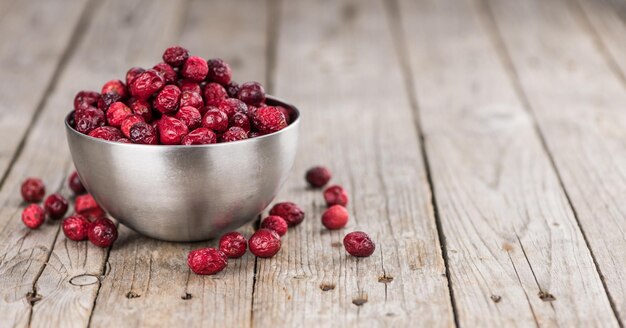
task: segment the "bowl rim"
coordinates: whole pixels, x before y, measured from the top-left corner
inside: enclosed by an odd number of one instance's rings
[[[147,147],[151,149],[155,148],[162,149],[177,149],[192,148],[194,149],[210,147],[225,147],[234,144],[240,144],[259,141],[267,138],[271,138],[275,136],[290,130],[296,129],[299,124],[301,113],[297,107],[279,98],[273,96],[267,95],[265,100],[269,100],[272,103],[283,107],[287,107],[295,113],[295,119],[287,125],[288,126],[278,131],[257,137],[229,142],[209,144],[193,145],[153,145],[143,144],[125,143],[96,138],[80,132],[70,125],[70,119],[75,110],[72,110],[65,116],[64,121],[66,130],[80,138],[85,138],[92,141],[107,144],[123,147]]]

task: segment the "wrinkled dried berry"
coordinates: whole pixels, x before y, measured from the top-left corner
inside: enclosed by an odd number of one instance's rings
[[[181,142],[182,145],[193,145],[212,144],[217,142],[217,135],[212,131],[206,128],[202,127],[196,129],[192,131],[184,137]]]
[[[226,113],[229,118],[233,116],[237,112],[243,113],[247,113],[248,109],[246,104],[238,99],[232,98],[222,100],[217,103],[216,107]]]
[[[24,201],[30,203],[35,203],[41,201],[45,195],[45,186],[42,180],[38,178],[31,177],[26,179],[21,186],[21,194]]]
[[[97,108],[93,107],[88,107],[75,110],[74,117],[75,127],[78,132],[85,134],[87,134],[96,128],[105,125],[105,115],[103,111]]]
[[[88,238],[90,242],[97,246],[105,248],[110,246],[117,240],[118,236],[117,228],[113,222],[109,219],[105,217],[101,217],[92,222],[89,226],[88,231]]]
[[[289,110],[281,106],[273,106],[283,113],[283,115],[285,118],[287,125],[291,122],[290,115],[290,114]]]
[[[153,69],[160,73],[164,80],[165,84],[171,84],[176,82],[177,80],[177,74],[173,67],[166,63],[162,62],[163,63],[159,63],[153,67]]]
[[[74,109],[76,110],[80,109],[84,109],[88,107],[97,107],[98,102],[101,97],[100,93],[93,91],[81,91],[76,94],[74,101]]]
[[[237,98],[241,100],[247,104],[250,105],[258,106],[264,102],[266,97],[264,88],[260,83],[256,82],[246,82],[241,85],[237,94]]]
[[[47,215],[52,219],[59,219],[64,216],[68,209],[68,201],[64,197],[57,193],[49,195],[46,199],[44,203],[44,208]]]
[[[212,82],[205,85],[203,91],[203,98],[206,105],[217,106],[217,104],[223,100],[228,98],[228,95],[226,91],[223,86],[217,83]]]
[[[153,118],[152,110],[150,105],[148,101],[147,100],[143,100],[132,98],[128,101],[128,105],[134,114],[141,115],[145,122],[151,122]]]
[[[339,205],[333,205],[324,212],[321,219],[324,226],[328,229],[333,230],[343,228],[347,223],[349,218],[349,214],[347,210],[343,206]]]
[[[133,113],[131,109],[122,102],[115,102],[109,106],[109,108],[106,113],[107,121],[110,126],[116,127],[120,127],[123,120],[127,117]]]
[[[202,119],[200,112],[196,108],[189,106],[183,107],[178,110],[174,116],[176,118],[182,122],[187,126],[190,131],[200,127]]]
[[[179,80],[178,84],[182,92],[188,91],[191,92],[195,93],[200,94],[202,93],[202,89],[199,83],[192,81],[186,80],[182,79],[184,80]]]
[[[129,69],[126,74],[126,85],[129,86],[136,77],[140,74],[146,71],[144,70],[146,69],[139,67],[133,67]]]
[[[42,225],[44,221],[45,217],[45,213],[43,209],[39,205],[35,204],[31,204],[26,207],[23,211],[21,215],[21,219],[26,226],[31,229],[36,229]]]
[[[130,127],[129,133],[131,142],[137,144],[147,144],[154,145],[158,144],[158,137],[156,132],[154,128],[150,124],[143,122],[139,122]]]
[[[208,74],[207,78],[211,81],[219,83],[223,85],[227,85],[231,81],[232,73],[230,66],[226,62],[221,59],[209,59],[208,62]]]
[[[86,240],[88,237],[88,232],[90,224],[89,220],[83,216],[78,214],[76,214],[71,216],[64,219],[62,226],[63,231],[66,237],[71,240],[78,241]]]
[[[95,200],[91,194],[86,194],[82,195],[76,196],[74,210],[75,208],[76,213],[80,214],[90,219],[96,219],[104,216],[105,214],[104,210],[100,206]]]
[[[204,103],[202,97],[197,93],[189,91],[182,91],[180,98],[179,104],[179,108],[187,107],[188,106],[193,107],[199,110],[199,111],[204,107]]]
[[[110,105],[116,102],[124,100],[120,94],[113,92],[109,92],[111,93],[105,93],[101,95],[101,97],[98,102],[98,109],[102,110],[104,112],[108,111]]]
[[[238,84],[238,83],[232,81],[226,85],[225,88],[227,92],[229,97],[234,98],[236,98],[240,88]]]
[[[114,93],[120,96],[121,99],[124,99],[128,97],[128,92],[124,83],[120,80],[113,80],[106,82],[103,86],[101,92],[101,94],[107,94]]]
[[[348,196],[346,192],[342,187],[337,185],[333,185],[324,190],[323,195],[326,202],[327,206],[337,205],[346,206],[348,202]]]
[[[198,82],[203,81],[206,77],[208,73],[208,64],[203,58],[195,56],[190,56],[185,62],[181,70],[181,75],[185,78],[192,81]]]
[[[238,258],[244,255],[246,251],[247,247],[247,241],[245,237],[241,233],[237,232],[230,232],[225,234],[220,238],[219,243],[219,248],[227,257],[232,258]]]
[[[231,142],[236,141],[243,140],[248,138],[248,133],[243,129],[239,127],[235,126],[228,128],[222,135],[220,139],[221,142]]]
[[[213,275],[223,270],[228,264],[227,256],[222,252],[214,248],[203,248],[191,251],[188,255],[188,260],[187,258],[188,265],[193,272],[200,275]]]
[[[167,116],[163,116],[159,121],[158,126],[158,132],[159,138],[161,143],[165,145],[175,145],[180,144],[182,139],[189,131],[187,127],[184,123],[177,119],[172,117]]]
[[[364,232],[359,231],[355,231],[348,234],[344,237],[343,241],[344,247],[348,253],[353,256],[360,257],[367,257],[373,254],[375,250],[375,245],[368,235]]]
[[[280,236],[273,230],[263,228],[255,232],[249,239],[248,243],[250,250],[255,256],[265,258],[272,257],[280,250],[281,244]]]
[[[161,90],[165,85],[163,77],[154,69],[150,69],[136,76],[129,87],[132,96],[138,99],[147,99],[154,94]]]
[[[248,117],[246,114],[238,112],[239,113],[235,113],[229,120],[231,128],[232,127],[239,127],[243,129],[247,133],[249,133],[251,129],[251,125]]]
[[[202,123],[203,127],[210,129],[215,132],[221,132],[225,131],[228,127],[228,116],[222,111],[214,107],[207,106],[208,109],[202,119]]]
[[[159,92],[153,103],[154,110],[155,109],[162,113],[168,113],[173,112],[177,110],[180,99],[181,93],[180,89],[174,85],[167,85]]]
[[[184,64],[184,63],[189,57],[189,51],[183,47],[177,46],[173,46],[166,49],[162,57],[165,62],[170,65],[174,67],[178,67]]]
[[[95,129],[88,134],[89,136],[109,141],[116,141],[121,138],[123,137],[122,132],[118,129],[114,127],[110,126],[103,126]]]
[[[283,218],[287,223],[291,227],[295,226],[301,223],[305,219],[305,214],[301,208],[297,204],[290,202],[281,202],[283,203],[278,203],[273,206],[269,213],[271,215],[279,216]]]
[[[274,231],[280,236],[284,236],[286,233],[288,228],[288,224],[287,223],[282,217],[269,215],[271,216],[269,216],[263,220],[260,226],[262,228],[269,229]]]
[[[121,126],[121,130],[123,134],[126,138],[130,138],[130,128],[137,123],[142,122],[144,122],[144,118],[142,116],[135,114],[129,116],[123,120]]]
[[[320,188],[327,184],[331,178],[331,173],[326,167],[320,166],[316,166],[309,169],[306,173],[305,177],[310,186],[314,188]]]
[[[82,194],[86,192],[86,190],[82,183],[81,179],[76,171],[75,171],[69,176],[68,181],[68,185],[70,188],[74,193],[74,194],[78,195]]]
[[[271,106],[267,106],[265,107],[261,107],[257,109],[253,116],[253,123],[258,131],[267,134],[272,133],[280,130],[286,127],[287,123],[284,116],[280,110],[275,107]]]

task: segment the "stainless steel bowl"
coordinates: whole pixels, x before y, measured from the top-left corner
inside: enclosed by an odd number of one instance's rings
[[[283,130],[267,135],[246,140],[220,144],[188,146],[144,145],[117,143],[91,137],[78,132],[71,126],[72,112],[66,118],[66,133],[74,164],[86,188],[110,215],[141,234],[161,240],[186,242],[210,239],[228,230],[236,228],[252,220],[268,206],[288,176],[295,159],[298,141],[299,113],[295,107],[274,98],[268,98],[268,104],[282,105],[290,111],[292,123]]]

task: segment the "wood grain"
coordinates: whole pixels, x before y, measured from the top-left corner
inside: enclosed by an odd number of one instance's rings
[[[414,2],[401,0],[400,8],[415,89],[439,214],[447,243],[449,267],[460,326],[618,326],[617,322],[591,256],[572,210],[533,124],[532,118],[524,108],[490,38],[489,28],[471,1],[426,1]],[[510,26],[524,32],[532,18],[502,18],[511,20]],[[518,10],[512,10],[511,16],[520,15]]]
[[[626,85],[620,70],[611,60],[616,59],[623,66],[626,53],[625,45],[617,46],[621,39],[613,39],[614,33],[597,26],[605,41],[598,40],[575,2],[559,1],[526,1],[524,5],[515,1],[494,1],[489,3],[504,45],[511,59],[513,70],[546,142],[594,256],[614,307],[622,322],[626,321],[626,208],[626,104]],[[605,24],[611,24],[613,15],[608,15],[609,8],[596,8],[593,15],[602,15]],[[621,8],[614,7],[617,13],[624,12],[623,3]],[[622,20],[622,27],[614,26],[626,34]],[[598,42],[605,42],[610,52]],[[527,26],[520,28],[522,21]]]
[[[335,326],[408,326],[420,321],[420,325],[446,327],[454,324],[445,271],[431,203],[431,197],[412,113],[403,84],[400,65],[396,57],[382,1],[331,1],[303,2],[283,1],[280,10],[280,22],[275,75],[275,94],[299,106],[302,112],[301,143],[293,172],[277,201],[294,201],[304,208],[306,215],[304,223],[290,230],[283,239],[283,248],[273,259],[258,259],[258,269],[254,295],[254,325],[259,327],[305,325],[318,327]],[[323,228],[319,219],[325,207],[321,191],[308,189],[303,178],[306,169],[317,164],[327,165],[334,173],[332,183],[345,186],[351,198],[348,209],[352,218],[345,229],[330,231]],[[367,231],[376,243],[377,250],[371,257],[358,259],[347,255],[342,245],[344,234],[356,230]]]

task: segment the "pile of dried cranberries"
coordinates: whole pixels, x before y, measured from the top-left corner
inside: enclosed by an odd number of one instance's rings
[[[188,50],[179,46],[173,46],[165,50],[162,62],[149,69],[133,67],[126,74],[125,80],[112,80],[105,83],[99,93],[94,91],[79,91],[74,100],[74,115],[72,125],[78,131],[93,137],[121,143],[176,145],[195,145],[242,140],[276,132],[286,127],[291,122],[289,111],[282,106],[267,106],[264,87],[256,82],[247,82],[240,85],[233,81],[231,67],[221,59],[205,59],[195,56],[190,56]]]

